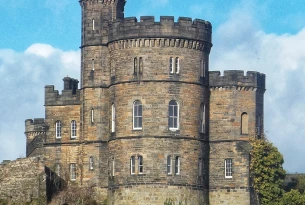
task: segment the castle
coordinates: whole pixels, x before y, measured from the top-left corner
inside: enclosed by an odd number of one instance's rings
[[[83,187],[94,186],[103,199],[108,199],[109,204],[122,205],[136,205],[163,204],[168,198],[194,205],[209,204],[213,205],[224,204],[242,205],[255,203],[249,172],[249,137],[259,136],[263,129],[263,103],[265,88],[265,75],[257,72],[225,71],[223,75],[216,71],[209,71],[209,56],[212,45],[212,25],[207,21],[181,17],[174,23],[174,17],[160,16],[160,22],[155,22],[154,17],[148,16],[141,17],[139,21],[135,17],[124,18],[125,0],[79,0],[82,11],[81,64],[81,85],[78,89],[78,80],[68,77],[63,78],[64,88],[61,94],[51,86],[45,86],[45,119],[25,120],[25,131],[27,142],[26,157],[40,157],[43,161],[43,165],[59,176],[71,186]]]

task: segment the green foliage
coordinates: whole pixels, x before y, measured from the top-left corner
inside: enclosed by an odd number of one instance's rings
[[[257,193],[261,204],[264,205],[277,204],[279,200],[282,196],[284,191],[283,190],[283,186],[285,175],[285,171],[282,166],[284,162],[282,154],[278,150],[274,145],[265,139],[255,139],[250,140],[253,148],[251,152],[251,156],[250,171],[253,182],[253,186]]]
[[[305,203],[305,195],[300,193],[298,190],[292,190],[289,192],[285,192],[283,196],[278,204],[281,205],[304,205]]]
[[[173,199],[169,198],[168,197],[164,203],[164,205],[175,205],[175,203]],[[183,204],[180,200],[178,204],[179,205],[183,205]]]
[[[299,175],[297,179],[297,183],[296,187],[301,194],[304,194],[305,188],[305,177],[304,175],[300,175],[300,177]]]
[[[8,205],[8,200],[4,199],[0,199],[0,205]]]

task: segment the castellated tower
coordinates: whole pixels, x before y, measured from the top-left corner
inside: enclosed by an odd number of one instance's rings
[[[194,205],[236,204],[237,205],[254,204],[249,173],[250,152],[249,138],[255,135],[259,136],[263,129],[263,97],[265,89],[265,75],[255,72],[248,72],[245,76],[243,71],[225,71],[222,77],[219,72],[209,72],[209,56],[212,45],[211,39],[212,27],[210,23],[203,20],[180,17],[176,23],[173,17],[160,16],[160,22],[155,22],[154,17],[148,16],[141,17],[139,21],[134,17],[124,18],[125,0],[79,0],[82,11],[81,46],[81,71],[80,90],[78,86],[79,81],[68,76],[63,78],[64,88],[61,94],[51,85],[45,86],[45,119],[26,120],[27,156],[41,156],[47,168],[63,180],[70,186],[79,187],[94,187],[96,192],[94,196],[100,201],[107,199],[111,205],[161,205],[168,199]],[[48,200],[52,198],[52,190],[48,191]]]

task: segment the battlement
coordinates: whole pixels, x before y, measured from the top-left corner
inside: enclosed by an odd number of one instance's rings
[[[110,25],[109,38],[110,42],[118,40],[132,39],[141,38],[168,38],[185,39],[197,41],[202,41],[211,43],[212,26],[210,22],[198,19],[193,20],[190,18],[184,17],[180,17],[176,23],[173,16],[160,16],[160,22],[155,22],[154,16],[142,16],[139,23],[136,17],[125,18],[122,20],[119,19],[115,21]]]
[[[45,119],[43,118],[34,118],[34,121],[33,119],[29,119],[25,120],[25,131],[26,133],[31,132],[44,132],[45,130],[44,131]]]
[[[118,0],[79,0],[79,3],[82,4],[112,4],[116,2]],[[125,0],[120,0],[125,3],[127,1]]]
[[[80,90],[78,90],[78,85],[79,81],[75,79],[68,77],[63,78],[64,84],[64,90],[62,90],[62,95],[61,93],[60,95],[58,90],[54,90],[54,86],[53,85],[49,85],[45,86],[45,105],[79,105],[80,103]]]
[[[253,71],[248,71],[245,76],[243,70],[225,70],[223,76],[220,75],[220,71],[210,71],[209,74],[209,86],[212,87],[234,87],[232,86],[241,87],[250,87],[259,88],[263,90],[265,90],[265,74]]]

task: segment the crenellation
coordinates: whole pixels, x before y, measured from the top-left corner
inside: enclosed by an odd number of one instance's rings
[[[48,85],[46,86],[45,87],[45,105],[51,106],[52,105],[76,105],[80,104],[80,90],[76,90],[71,89],[67,90],[62,90],[62,95],[61,93],[60,95],[58,90],[54,90],[54,86],[52,85]],[[73,88],[75,89],[75,87]]]
[[[34,132],[44,132],[45,126],[44,128],[45,122],[44,118],[34,118],[34,121],[33,119],[29,119],[25,120],[25,133]]]
[[[245,87],[251,87],[258,88],[262,90],[265,90],[265,74],[253,71],[248,71],[245,76],[243,70],[225,70],[223,75],[222,77],[220,71],[210,71],[209,74],[210,83],[210,87],[238,87],[236,88]]]
[[[192,18],[186,17],[179,17],[178,20],[178,24],[181,26],[186,26],[191,27],[193,23]]]

